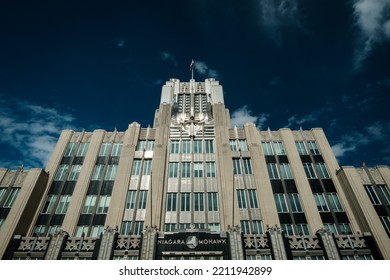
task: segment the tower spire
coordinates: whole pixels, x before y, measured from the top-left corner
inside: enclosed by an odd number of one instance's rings
[[[194,68],[193,70],[194,66],[193,68],[195,61],[194,63],[194,59],[193,58],[190,64],[190,68],[189,66],[191,73],[191,80],[195,79],[194,78],[193,75],[194,77]]]

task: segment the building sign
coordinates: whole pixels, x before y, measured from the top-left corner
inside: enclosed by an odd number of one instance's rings
[[[187,252],[187,254],[193,252],[197,254],[201,252],[206,253],[214,253],[218,252],[224,256],[224,259],[228,259],[230,255],[230,248],[227,236],[222,236],[218,233],[202,232],[179,232],[177,233],[165,233],[164,236],[157,239],[157,259],[161,259],[161,255],[169,253],[174,255],[175,253],[182,254],[183,252]]]

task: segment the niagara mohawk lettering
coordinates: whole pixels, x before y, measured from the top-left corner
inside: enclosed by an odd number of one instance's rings
[[[200,246],[202,244],[207,245],[224,244],[228,244],[226,243],[226,239],[201,239],[198,241]],[[186,241],[181,239],[174,240],[170,239],[168,240],[158,240],[158,244],[161,245],[178,245],[182,244],[185,245],[186,243]]]

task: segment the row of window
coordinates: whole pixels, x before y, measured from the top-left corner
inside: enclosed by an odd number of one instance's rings
[[[259,206],[257,194],[257,190],[253,189],[249,189],[247,190],[237,190],[237,194],[238,206],[240,208],[247,208],[247,201],[249,201],[249,207],[252,208],[259,208]]]
[[[168,167],[168,174],[169,178],[178,178],[180,172],[182,178],[190,178],[192,173],[194,178],[201,178],[205,176],[209,178],[217,177],[216,176],[216,167],[215,162],[196,162],[190,163],[192,162],[181,162],[181,164],[177,162],[169,162]],[[181,166],[180,171],[179,169],[179,165]],[[192,166],[192,171],[191,169]]]
[[[179,230],[192,229],[192,228],[199,229],[207,229],[211,231],[212,232],[220,232],[220,224],[218,223],[207,223],[209,224],[201,223],[197,223],[193,224],[187,223],[178,223],[180,224],[172,223],[165,223],[164,226],[164,231],[167,232],[175,232]]]
[[[170,145],[170,154],[180,154],[178,153],[187,154],[202,154],[204,153],[209,154],[213,154],[214,152],[214,140],[180,140],[171,140]]]
[[[20,188],[11,188],[2,206],[4,208],[11,208],[15,201],[20,191]],[[8,188],[0,188],[0,203],[2,200],[6,195]]]
[[[265,141],[261,143],[263,149],[264,155],[286,155],[285,149],[282,141]],[[295,141],[296,145],[299,155],[309,155],[309,151],[311,155],[316,155],[321,154],[317,146],[315,141]],[[231,151],[248,151],[248,147],[247,143],[245,139],[237,139],[239,140],[230,139],[229,143]]]
[[[382,205],[380,204],[386,205],[390,205],[390,193],[389,188],[385,185],[379,185],[375,186],[371,185],[364,185],[365,189],[373,205]],[[382,197],[382,199],[379,198]]]
[[[81,171],[82,165],[73,165],[70,167],[70,165],[66,164],[61,164],[58,169],[54,178],[54,181],[66,181],[64,180],[73,181],[77,181]],[[105,173],[104,180],[109,181],[115,181],[118,165],[116,164],[112,164],[107,166],[107,169]],[[106,165],[102,164],[97,164],[94,169],[92,177],[91,181],[92,180],[102,180],[103,178],[104,173]],[[68,175],[69,167],[70,171]]]
[[[179,208],[181,212],[192,211],[205,211],[206,208],[209,211],[219,211],[218,200],[218,194],[215,192],[207,192],[207,201],[205,200],[206,194],[202,192],[188,193],[190,192],[183,192],[179,194],[177,193],[167,193],[166,200],[166,212],[176,212]]]

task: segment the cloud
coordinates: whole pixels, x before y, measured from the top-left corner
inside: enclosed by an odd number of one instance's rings
[[[317,123],[321,115],[332,110],[331,107],[324,107],[318,110],[317,110],[305,115],[301,115],[295,114],[288,118],[288,123],[284,126],[290,128],[295,128],[304,124],[305,123]]]
[[[370,145],[375,145],[375,149],[379,150],[381,146],[386,147],[379,152],[384,155],[383,159],[390,158],[390,151],[387,144],[390,139],[390,123],[383,122],[381,121],[377,121],[368,126],[364,127],[361,132],[355,131],[348,134],[343,135],[339,141],[331,146],[332,149],[337,159],[339,159],[345,156],[346,153],[351,152],[356,152],[362,147]]]
[[[281,36],[280,32],[282,27],[292,27],[297,28],[303,31],[304,29],[301,20],[299,5],[299,0],[262,0],[258,2],[260,9],[260,20],[262,28],[279,44],[281,43]]]
[[[355,0],[353,6],[353,10],[356,21],[355,24],[360,28],[360,35],[357,46],[355,50],[354,65],[355,69],[359,69],[377,44],[390,39],[390,19],[389,14],[390,4],[390,0]]]
[[[195,61],[194,65],[194,69],[200,74],[211,78],[219,78],[219,76],[220,76],[218,71],[210,68],[205,62],[201,61]]]
[[[166,51],[162,51],[160,54],[161,59],[164,61],[169,61],[175,65],[176,67],[178,64],[174,56],[170,53]]]
[[[2,148],[7,150],[7,153],[3,153],[3,157],[7,154],[21,158],[2,158],[0,162],[4,167],[13,168],[21,164],[28,167],[43,167],[46,163],[55,145],[62,130],[67,128],[74,129],[73,123],[74,117],[55,108],[50,108],[38,105],[19,99],[13,99],[0,102],[0,132],[1,136],[0,141]]]
[[[120,39],[116,41],[116,46],[120,48],[124,48],[126,44],[126,41],[122,39]]]
[[[269,118],[269,114],[265,113],[261,114],[258,116],[253,116],[251,110],[249,110],[247,105],[242,106],[244,107],[239,108],[232,113],[231,116],[231,125],[234,126],[241,127],[247,123],[249,122],[254,124],[258,127],[256,128],[261,129]]]

